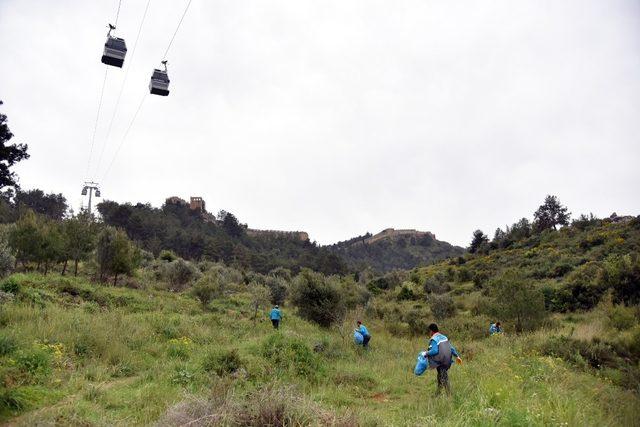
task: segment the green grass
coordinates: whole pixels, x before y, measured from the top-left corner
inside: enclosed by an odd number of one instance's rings
[[[424,336],[411,338],[391,334],[380,320],[365,320],[373,335],[370,352],[354,347],[349,334],[342,339],[337,329],[324,330],[299,318],[285,305],[285,318],[280,331],[274,332],[265,315],[254,324],[248,295],[240,292],[212,303],[206,311],[189,295],[159,291],[115,288],[52,275],[19,274],[14,276],[16,299],[0,307],[0,421],[18,425],[50,424],[113,425],[142,425],[171,420],[209,408],[248,425],[263,424],[269,415],[304,423],[382,425],[639,425],[640,399],[634,392],[618,387],[604,376],[581,370],[560,359],[539,355],[537,344],[546,338],[544,333],[479,339],[450,337],[463,354],[466,363],[449,371],[454,395],[435,397],[435,373],[430,371],[420,378],[412,374],[417,353],[428,345]],[[590,316],[563,323],[592,321]],[[316,344],[322,351],[312,351]]]

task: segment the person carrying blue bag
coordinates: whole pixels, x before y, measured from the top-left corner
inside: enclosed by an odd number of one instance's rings
[[[429,347],[426,352],[426,356],[428,361],[428,369],[437,369],[437,395],[444,389],[450,395],[450,387],[448,377],[448,371],[454,362],[454,356],[456,362],[461,364],[462,360],[454,346],[449,342],[448,337],[439,332],[438,326],[433,322],[428,328],[430,335]]]
[[[371,338],[371,336],[368,330],[364,324],[359,320],[357,322],[357,327],[355,331],[354,332],[354,340],[355,338],[357,344],[362,344],[363,348],[368,348],[368,345]],[[360,334],[362,337],[361,343],[357,334]]]

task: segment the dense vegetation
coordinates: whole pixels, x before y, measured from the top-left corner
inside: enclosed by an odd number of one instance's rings
[[[345,273],[348,269],[340,258],[314,243],[277,235],[250,236],[246,234],[246,226],[239,223],[233,214],[223,212],[216,220],[184,205],[167,203],[159,209],[143,204],[119,204],[115,202],[103,202],[97,207],[105,223],[126,230],[129,236],[144,249],[157,255],[163,249],[171,250],[186,259],[220,261],[243,268],[265,273],[280,266],[297,271],[305,267],[328,274]]]
[[[379,272],[385,272],[395,269],[409,269],[463,254],[464,249],[436,239],[429,235],[403,235],[384,238],[370,243],[365,240],[372,236],[368,234],[334,244],[328,247],[333,252],[339,256],[355,271],[360,271],[370,267]]]

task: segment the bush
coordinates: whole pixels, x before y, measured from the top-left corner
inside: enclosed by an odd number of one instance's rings
[[[636,309],[628,307],[621,305],[617,305],[610,308],[608,315],[610,323],[613,327],[619,330],[625,330],[629,329],[634,326],[637,322],[636,316],[634,312]]]
[[[472,273],[468,268],[464,267],[460,267],[457,272],[456,281],[460,283],[468,282],[473,280],[474,275]]]
[[[182,259],[178,259],[163,265],[161,273],[164,280],[168,282],[172,290],[181,290],[183,289],[194,280],[201,276],[201,274],[195,266],[189,262]]]
[[[289,372],[313,381],[317,379],[323,372],[324,368],[317,354],[310,349],[305,342],[296,338],[288,337],[281,334],[273,334],[262,344],[261,353],[269,362],[279,370],[285,372]]]
[[[637,252],[629,255],[615,257],[609,260],[605,263],[605,267],[600,278],[600,284],[604,287],[612,288],[614,292],[614,296],[617,302],[623,302],[626,304],[640,304],[640,256]]]
[[[222,376],[233,373],[244,367],[244,364],[239,355],[236,349],[225,351],[216,351],[205,354],[202,364],[203,370],[206,372],[215,372],[218,376]]]
[[[288,293],[288,288],[287,281],[284,277],[280,276],[280,274],[284,275],[284,273],[279,270],[273,270],[270,274],[266,279],[266,285],[269,289],[271,298],[271,303],[280,305],[284,303]],[[277,275],[273,272],[278,271]],[[283,270],[288,272],[288,270],[282,269]]]
[[[485,271],[478,271],[474,272],[472,280],[476,289],[482,289],[484,286],[488,281],[490,277],[489,273]]]
[[[21,285],[19,281],[14,277],[10,277],[4,280],[3,280],[1,284],[0,285],[0,291],[10,293],[14,295],[18,295],[19,294],[21,289]]]
[[[174,261],[178,259],[178,257],[173,251],[169,250],[161,250],[159,254],[158,259],[162,260],[163,261],[170,262]]]
[[[563,310],[587,310],[597,306],[607,288],[598,283],[598,278],[601,274],[602,268],[600,264],[596,262],[590,262],[580,266],[570,273],[567,279],[567,284],[564,290],[558,294],[558,301]]]
[[[538,327],[542,322],[546,316],[544,301],[544,295],[541,290],[537,288],[520,274],[516,269],[510,269],[505,271],[502,275],[490,283],[490,296],[493,298],[485,304],[483,308],[486,314],[493,317],[499,318],[505,321],[509,321],[514,324],[516,332],[521,332],[525,330],[532,330]]]
[[[211,274],[207,274],[195,283],[191,291],[192,295],[196,297],[201,303],[203,307],[207,307],[210,302],[214,299],[223,296],[224,290],[217,277]]]
[[[434,295],[429,297],[429,305],[431,309],[433,315],[436,320],[442,320],[451,317],[455,314],[456,310],[453,298],[448,295],[437,296],[439,295]]]
[[[450,286],[446,282],[446,277],[442,274],[438,274],[427,277],[424,284],[424,290],[426,294],[434,293],[437,294],[442,294],[450,291],[451,290]]]
[[[17,344],[14,338],[3,334],[0,337],[0,356],[5,356],[10,354],[14,352],[17,347]]]
[[[396,299],[397,301],[410,300],[414,300],[417,298],[416,297],[413,291],[409,286],[405,285],[403,285],[397,295]]]
[[[15,358],[16,367],[21,371],[33,377],[40,377],[47,376],[51,373],[52,365],[52,356],[48,350],[37,348],[32,349],[19,352]]]
[[[343,299],[336,285],[324,276],[307,269],[303,269],[300,274],[296,277],[293,288],[292,297],[292,302],[296,306],[301,317],[314,322],[324,327],[328,327],[333,323],[337,321],[344,312],[344,306]]]
[[[419,310],[414,309],[408,312],[404,319],[408,326],[408,331],[411,335],[415,336],[424,335],[427,331],[428,325],[432,323],[429,319],[427,315]],[[393,326],[394,322],[391,322],[390,327],[397,328],[400,332],[402,329],[402,324],[398,323],[397,325]]]
[[[593,368],[610,367],[617,367],[622,365],[621,361],[614,350],[609,344],[595,339],[590,342],[564,337],[550,337],[539,347],[542,354],[561,358],[579,367],[585,367],[589,366]]]

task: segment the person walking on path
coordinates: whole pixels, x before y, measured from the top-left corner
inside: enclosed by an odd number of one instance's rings
[[[451,392],[448,377],[448,370],[454,362],[454,356],[457,363],[463,363],[455,347],[451,344],[446,336],[440,333],[437,325],[433,323],[428,326],[430,337],[429,347],[427,351],[427,356],[429,363],[429,368],[435,368],[437,371],[437,394],[440,394],[444,389],[449,395]]]
[[[279,329],[279,324],[282,318],[282,314],[280,310],[278,305],[275,305],[273,309],[271,310],[270,314],[270,318],[274,329]]]
[[[368,348],[368,345],[371,338],[371,336],[368,330],[364,324],[359,320],[357,322],[357,328],[356,330],[362,334],[363,338],[363,342],[362,344],[364,348]]]

